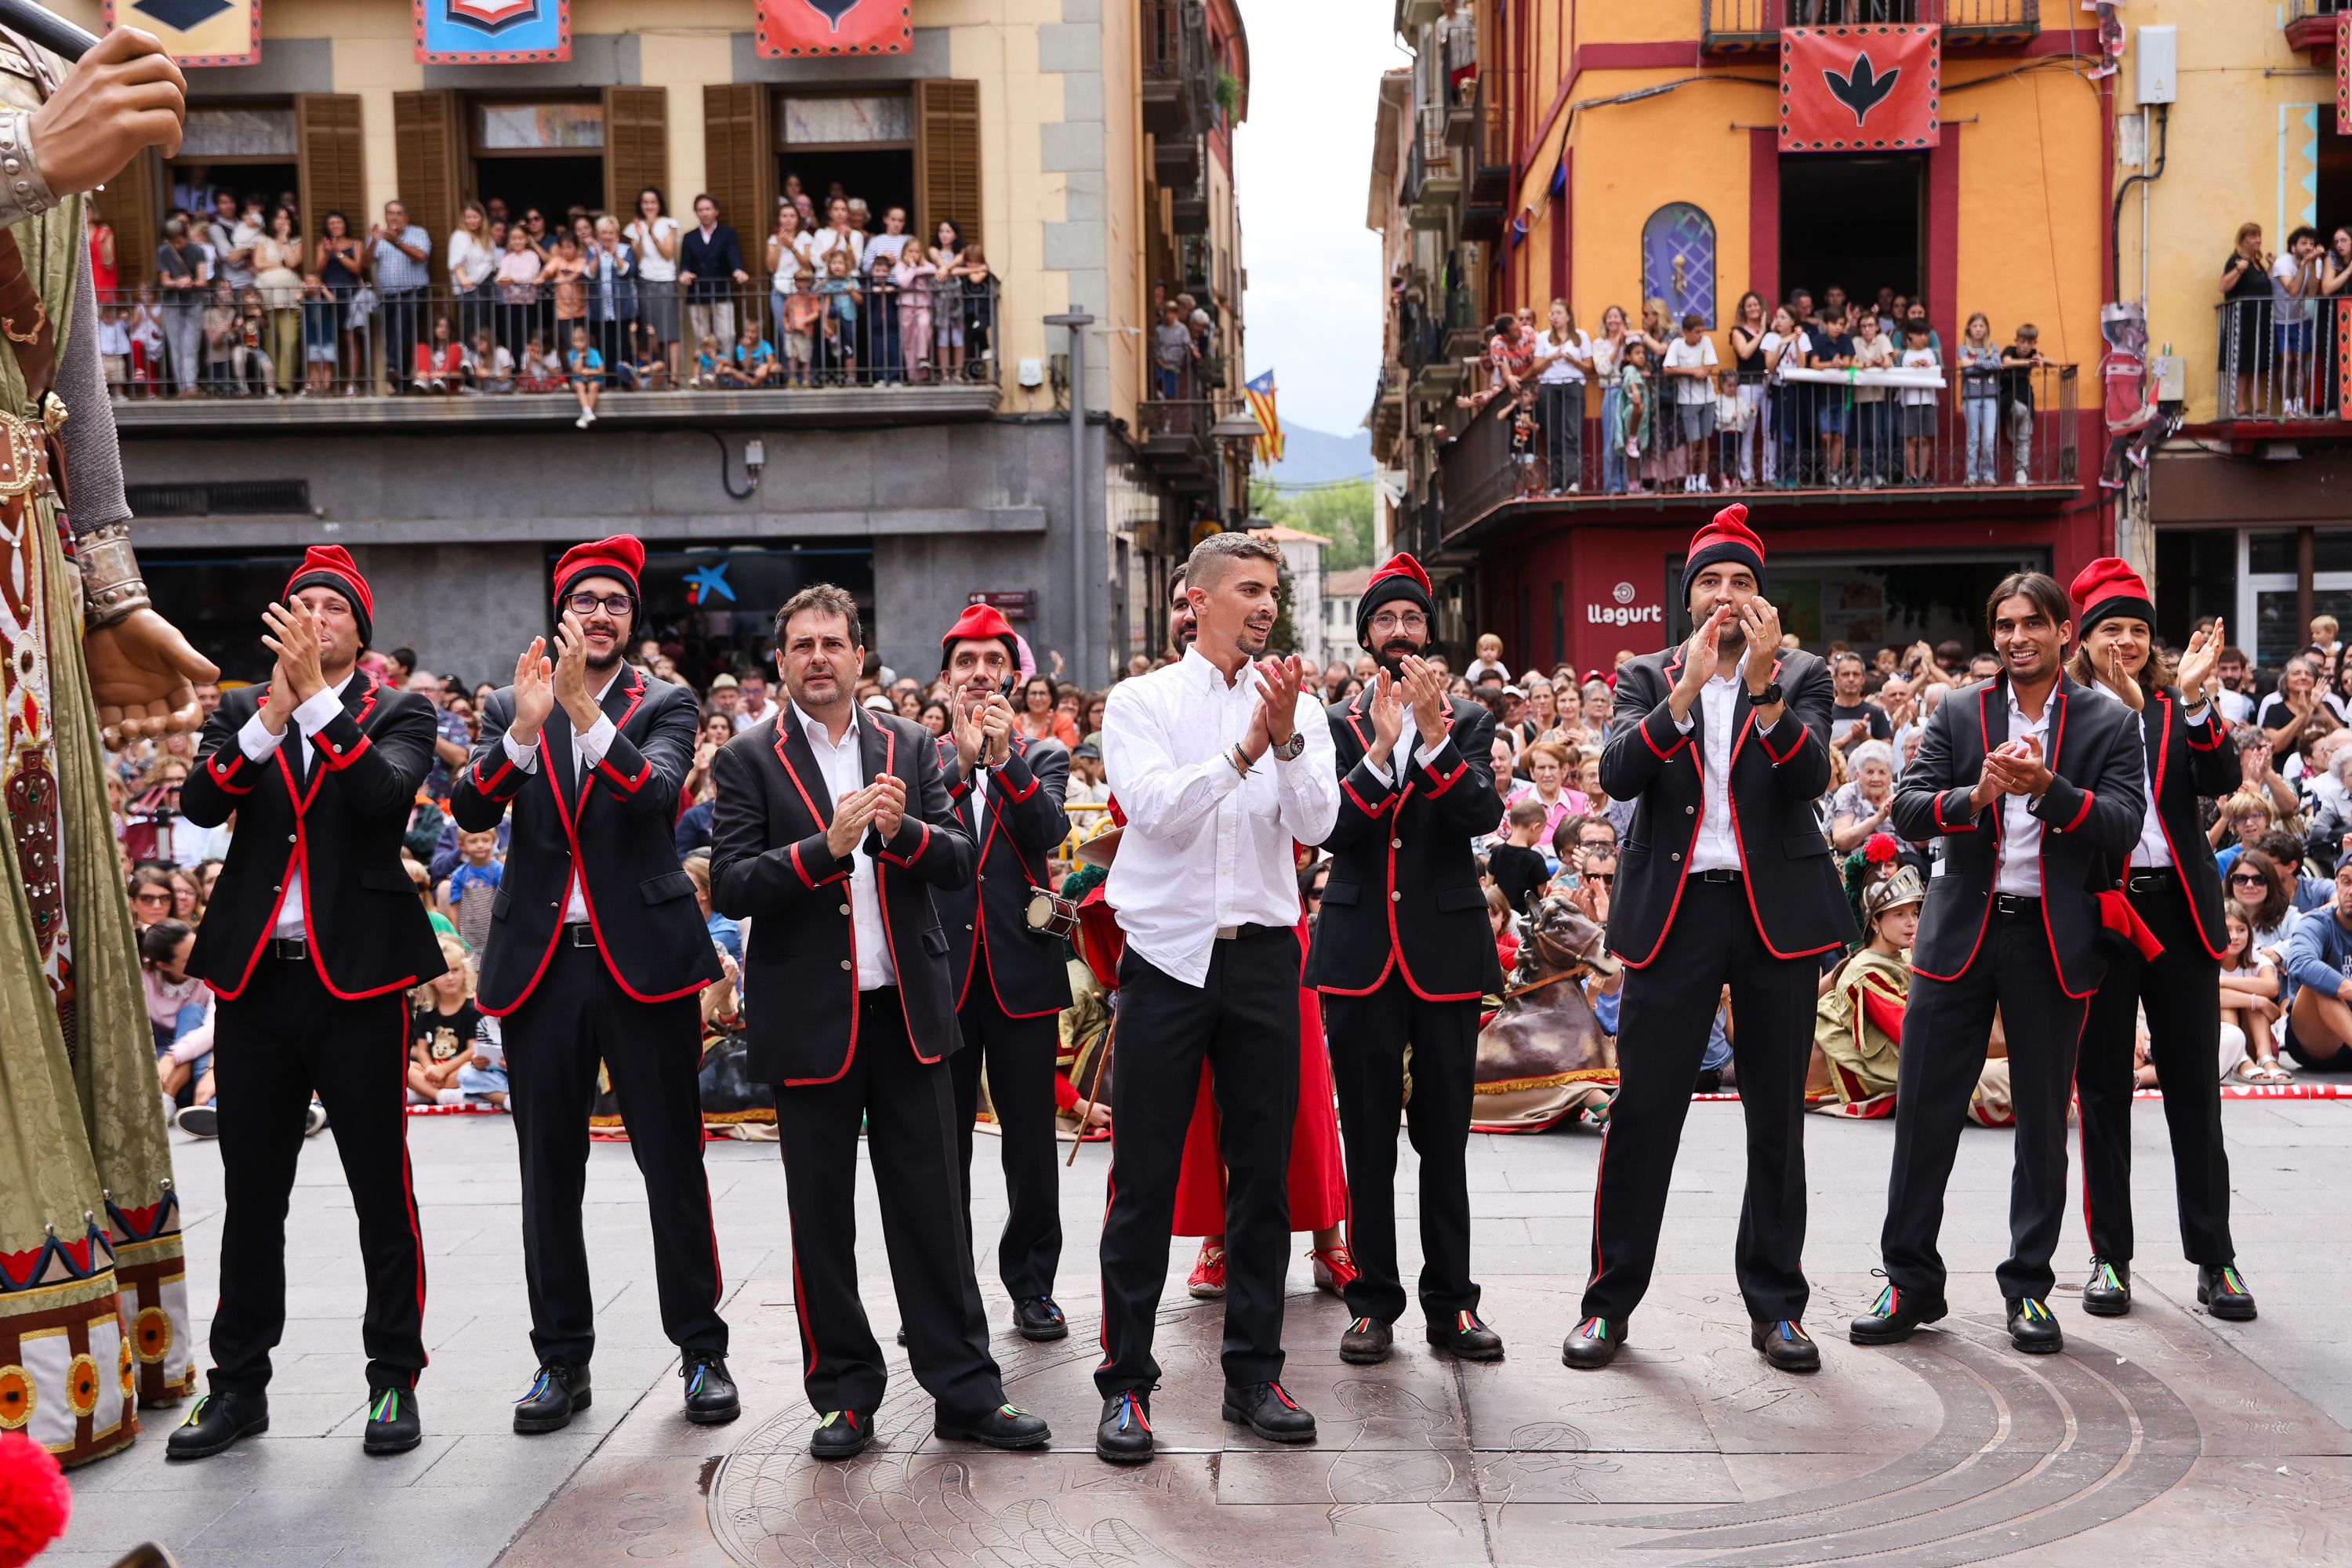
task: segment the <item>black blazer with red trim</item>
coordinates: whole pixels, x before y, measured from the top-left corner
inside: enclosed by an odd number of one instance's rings
[[[676,802],[694,752],[698,710],[691,692],[625,665],[604,693],[601,708],[617,730],[611,748],[585,780],[576,773],[572,721],[560,703],[542,726],[538,766],[528,773],[513,764],[503,745],[514,714],[512,688],[495,691],[481,710],[482,742],[457,781],[450,809],[461,830],[486,831],[512,811],[509,854],[481,961],[478,1006],[491,1016],[509,1014],[531,995],[559,941],[575,862],[583,868],[584,902],[605,965],[625,994],[647,1003],[694,994],[723,973],[675,846]]]
[[[1383,783],[1364,761],[1374,739],[1367,701],[1361,693],[1327,710],[1341,784],[1339,816],[1323,847],[1334,857],[1307,963],[1305,983],[1324,994],[1364,995],[1379,988],[1400,963],[1409,989],[1426,1001],[1468,1001],[1502,989],[1503,980],[1476,864],[1474,839],[1495,829],[1503,811],[1491,776],[1494,715],[1481,704],[1450,698],[1447,736],[1425,766],[1416,755],[1391,755],[1391,782]]]
[[[2062,988],[2070,997],[2085,997],[2096,990],[2105,969],[2095,944],[2102,925],[2094,897],[2114,888],[2139,836],[2144,813],[2143,755],[2132,710],[2061,674],[2053,693],[2047,764],[2056,777],[2030,812],[2041,824],[2040,854],[2043,923]],[[1958,978],[1974,963],[1990,916],[2005,800],[1998,798],[1979,814],[1969,803],[1987,755],[2009,739],[2006,675],[1954,690],[1929,719],[1916,759],[1902,774],[1891,815],[1897,836],[1911,842],[1943,837],[1944,859],[1930,881],[1912,952],[1914,972],[1939,981]]]
[[[1767,950],[1785,959],[1827,952],[1853,940],[1853,921],[1814,805],[1829,780],[1828,739],[1834,690],[1826,664],[1810,653],[1783,652],[1773,671],[1785,694],[1782,718],[1770,732],[1758,731],[1745,682],[1736,690],[1728,779],[1731,823],[1752,916]],[[1618,672],[1611,731],[1600,764],[1602,785],[1612,800],[1634,800],[1635,813],[1621,853],[1609,929],[1610,951],[1636,969],[1654,962],[1670,931],[1705,816],[1706,714],[1703,700],[1692,703],[1688,733],[1677,730],[1668,699],[1684,668],[1685,649],[1679,645],[1628,661]]]
[[[848,1070],[859,1045],[856,935],[849,884],[855,863],[830,854],[825,837],[834,805],[824,778],[790,707],[737,737],[714,756],[712,902],[719,913],[751,921],[746,958],[748,1070],[758,1080],[789,1087],[832,1082]],[[975,849],[951,806],[934,735],[912,721],[860,709],[856,715],[865,782],[890,772],[905,781],[907,805],[899,833],[886,845],[870,828],[863,847],[875,862],[877,895],[910,1047],[919,1060],[935,1063],[961,1046],[948,940],[937,908],[936,893],[966,886],[974,877]]]
[[[1055,1015],[1070,1002],[1065,939],[1030,931],[1024,909],[1033,889],[1051,887],[1047,858],[1069,830],[1064,805],[1069,766],[1069,752],[1056,742],[1032,742],[1015,733],[1006,763],[991,771],[975,823],[971,784],[961,777],[951,738],[939,741],[939,767],[948,785],[956,822],[979,846],[976,878],[970,883],[934,894],[950,943],[950,966],[959,1009],[973,995],[992,995],[1001,1010],[1011,1018]]]
[[[2189,723],[2179,692],[2161,688],[2150,693],[2142,711],[2147,778],[2152,783],[2159,823],[2200,939],[2210,955],[2218,959],[2227,947],[2222,887],[2214,852],[2200,818],[2200,797],[2225,797],[2238,788],[2242,773],[2236,749],[2228,743],[2228,728],[2210,703],[2198,723]]]
[[[430,921],[401,860],[403,834],[433,758],[436,711],[422,695],[390,690],[362,671],[343,691],[342,712],[320,731],[307,769],[298,759],[301,737],[292,725],[276,753],[260,764],[247,759],[236,738],[267,695],[262,686],[227,691],[202,731],[198,761],[181,791],[182,812],[197,826],[214,827],[236,813],[236,828],[186,967],[226,999],[243,993],[290,886],[299,879],[311,962],[330,994],[347,998],[374,995],[428,981],[446,968]]]

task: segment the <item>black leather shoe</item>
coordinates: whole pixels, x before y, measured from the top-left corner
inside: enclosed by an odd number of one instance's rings
[[[2200,1268],[2198,1302],[2211,1317],[2232,1321],[2253,1321],[2257,1315],[2255,1300],[2233,1264],[2218,1268]]]
[[[520,1435],[557,1431],[567,1426],[575,1414],[589,1407],[592,1401],[592,1386],[587,1370],[559,1362],[541,1364],[528,1393],[514,1404],[513,1429]]]
[[[1148,1391],[1130,1389],[1119,1392],[1106,1401],[1097,1432],[1096,1450],[1099,1458],[1114,1464],[1139,1464],[1153,1458],[1154,1445],[1150,1420]]]
[[[371,1390],[368,1419],[364,1426],[363,1451],[373,1456],[402,1453],[416,1447],[421,1440],[421,1418],[414,1391],[394,1386]]]
[[[973,1442],[1002,1449],[1023,1449],[1045,1447],[1051,1439],[1050,1426],[1042,1417],[1009,1404],[1000,1404],[977,1418],[957,1418],[941,1410],[935,1415],[934,1436],[945,1440]]]
[[[184,1421],[171,1435],[166,1444],[166,1458],[180,1461],[205,1458],[225,1450],[244,1436],[266,1432],[270,1425],[266,1393],[257,1390],[212,1393],[199,1397]]]
[[[1343,1332],[1339,1343],[1339,1356],[1344,1363],[1360,1365],[1377,1364],[1387,1360],[1392,1347],[1393,1334],[1391,1325],[1367,1316],[1353,1318]]]
[[[814,1458],[824,1460],[844,1460],[861,1453],[869,1444],[873,1434],[867,1419],[855,1410],[845,1409],[826,1414],[819,1422],[810,1438],[809,1450]]]
[[[2081,1304],[2088,1314],[2102,1317],[2121,1317],[2128,1314],[2131,1305],[2128,1264],[2118,1265],[2095,1256],[2092,1259],[2090,1273],[2083,1289]]]
[[[900,1347],[906,1347],[908,1342],[906,1329],[902,1326],[896,1331],[896,1343]]]
[[[1871,1310],[1851,1321],[1848,1338],[1858,1345],[1885,1345],[1906,1341],[1921,1326],[1938,1321],[1948,1313],[1948,1304],[1940,1296],[1929,1297],[1906,1292],[1890,1282],[1883,1289]]]
[[[1591,1370],[1605,1367],[1613,1361],[1627,1337],[1626,1325],[1598,1317],[1590,1317],[1583,1321],[1563,1342],[1562,1363],[1570,1368]]]
[[[2026,1298],[2009,1300],[2007,1324],[2012,1345],[2021,1352],[2032,1354],[2056,1353],[2063,1349],[2063,1329],[2042,1299]]]
[[[1271,1381],[1244,1385],[1224,1386],[1222,1415],[1227,1422],[1245,1426],[1265,1440],[1286,1444],[1305,1444],[1316,1440],[1316,1417],[1296,1403],[1277,1382]]]
[[[1068,1327],[1063,1312],[1050,1296],[1038,1296],[1016,1300],[1013,1310],[1013,1328],[1024,1339],[1034,1342],[1050,1342],[1062,1340],[1068,1335]]]
[[[1821,1362],[1818,1347],[1797,1320],[1784,1320],[1769,1322],[1751,1322],[1751,1343],[1775,1369],[1793,1373],[1811,1373],[1819,1370]]]
[[[689,1424],[716,1425],[731,1422],[740,1414],[738,1389],[729,1374],[723,1355],[690,1352],[682,1359],[681,1373],[684,1380],[684,1410]]]
[[[1475,1362],[1493,1362],[1504,1359],[1505,1346],[1499,1335],[1479,1319],[1475,1311],[1464,1310],[1450,1323],[1431,1322],[1426,1327],[1426,1338],[1430,1344],[1460,1359]]]

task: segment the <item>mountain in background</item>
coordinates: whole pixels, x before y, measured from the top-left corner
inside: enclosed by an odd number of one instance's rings
[[[1370,477],[1375,467],[1370,451],[1370,433],[1361,427],[1342,437],[1285,422],[1285,460],[1256,474],[1258,479],[1286,486]]]

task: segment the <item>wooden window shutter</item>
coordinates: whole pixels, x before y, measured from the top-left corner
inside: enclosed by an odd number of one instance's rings
[[[306,251],[314,256],[317,241],[323,236],[326,213],[342,212],[350,234],[363,237],[372,220],[365,210],[364,151],[361,100],[358,94],[309,93],[295,97],[296,130],[299,163],[298,193],[302,216],[300,230]]]
[[[436,279],[446,276],[446,242],[456,223],[460,187],[460,159],[463,142],[457,95],[447,89],[396,92],[393,95],[398,195],[405,205],[411,221],[426,228],[430,242],[429,269]],[[364,235],[369,222],[357,221],[354,228]]]
[[[168,189],[158,153],[144,148],[93,198],[95,213],[114,227],[119,286],[126,291],[152,280]]]
[[[748,267],[758,267],[765,237],[772,228],[776,183],[777,150],[772,132],[772,88],[766,83],[705,84],[704,90],[706,162],[705,188],[719,205],[719,220],[735,228]],[[672,206],[682,227],[692,224],[692,191],[675,194]]]
[[[667,150],[667,88],[608,86],[603,89],[604,129],[605,212],[617,216],[625,224],[635,216],[637,192],[649,185],[661,189],[672,213],[683,205],[679,193],[669,189]],[[683,194],[688,201],[694,193]]]
[[[943,218],[955,222],[967,243],[981,241],[982,205],[979,82],[961,79],[927,79],[915,82],[917,231],[929,238]]]

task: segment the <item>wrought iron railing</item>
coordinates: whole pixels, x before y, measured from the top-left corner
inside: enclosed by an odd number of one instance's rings
[[[2352,299],[2326,299],[2285,302],[2263,298],[2223,301],[2217,306],[2216,420],[2261,423],[2336,421],[2352,416],[2342,392],[2347,364],[2338,347],[2344,317],[2352,311]]]
[[[1893,23],[1937,23],[1965,37],[1970,34],[2028,37],[2039,28],[2039,0],[1706,0],[1702,32],[1708,38],[1756,38],[1778,32],[1781,27]],[[2340,0],[2290,0],[2294,4],[2335,5]]]

